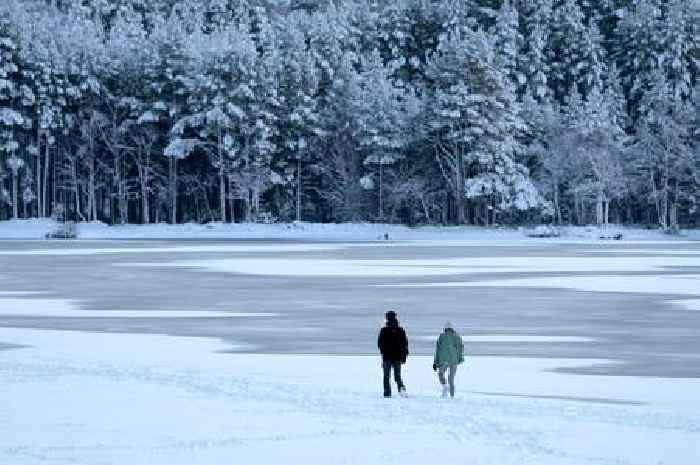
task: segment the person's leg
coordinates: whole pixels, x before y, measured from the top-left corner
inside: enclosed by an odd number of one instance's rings
[[[382,368],[383,366],[383,377],[384,397],[391,397],[391,391],[390,378],[392,363],[387,361],[383,361]]]
[[[441,365],[438,369],[438,376],[440,383],[442,387],[442,393],[443,397],[447,395],[447,382],[445,378],[445,373],[449,366],[445,365]]]
[[[447,367],[441,364],[438,368],[438,376],[440,384],[444,386],[446,384],[445,373]]]
[[[450,365],[449,370],[449,382],[450,396],[454,398],[455,392],[455,378],[458,365],[454,364],[455,365]]]
[[[402,380],[401,373],[401,363],[399,362],[393,362],[394,377],[397,385],[397,390],[401,391],[405,389],[405,387]]]

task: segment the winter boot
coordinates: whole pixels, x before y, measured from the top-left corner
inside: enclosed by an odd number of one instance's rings
[[[401,387],[399,390],[399,395],[404,398],[407,398],[408,396],[405,387]]]

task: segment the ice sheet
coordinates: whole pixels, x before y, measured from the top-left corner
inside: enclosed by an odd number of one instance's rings
[[[78,303],[60,299],[16,299],[0,298],[0,316],[27,317],[54,317],[63,318],[67,317],[78,318],[210,318],[257,317],[274,317],[275,313],[239,312],[225,311],[143,310],[89,310],[81,309]]]
[[[591,272],[608,273],[621,272],[645,272],[672,269],[672,267],[700,267],[700,261],[695,257],[657,257],[653,256],[639,257],[629,256],[619,257],[559,256],[498,256],[494,257],[465,257],[434,259],[423,259],[389,260],[281,258],[246,258],[199,260],[188,260],[160,263],[135,263],[123,264],[126,266],[199,268],[206,271],[261,275],[300,276],[431,276],[463,274]]]
[[[526,335],[502,335],[495,334],[491,335],[474,335],[462,336],[465,343],[474,342],[503,343],[569,343],[594,342],[595,339],[586,337],[566,336],[548,336]],[[419,336],[418,339],[432,342],[436,341],[438,336]]]

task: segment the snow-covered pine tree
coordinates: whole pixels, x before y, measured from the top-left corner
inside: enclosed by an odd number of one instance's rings
[[[527,169],[515,160],[520,148],[516,136],[525,129],[515,97],[514,86],[495,66],[496,58],[493,44],[483,32],[454,30],[442,44],[431,66],[431,73],[438,85],[430,102],[427,119],[428,136],[435,149],[436,159],[455,197],[456,221],[463,224],[466,219],[465,198],[473,199],[478,203],[474,216],[485,224],[495,224],[498,213],[515,210],[521,211],[542,207],[545,203],[530,181]]]
[[[495,43],[496,57],[496,65],[503,73],[506,77],[512,81],[516,88],[522,88],[526,83],[526,76],[519,67],[521,63],[520,52],[523,48],[523,37],[520,29],[518,12],[510,0],[505,0],[498,11],[493,29],[490,33]]]
[[[635,120],[641,115],[641,98],[657,81],[656,73],[659,67],[665,72],[667,81],[672,91],[682,97],[687,98],[700,69],[698,58],[698,13],[693,11],[692,3],[684,0],[637,0],[629,9],[617,25],[615,49],[614,56],[619,67],[631,114]]]
[[[150,36],[156,49],[159,60],[151,65],[148,70],[148,77],[152,87],[152,92],[157,99],[153,104],[155,109],[163,112],[168,124],[168,142],[163,153],[168,161],[168,179],[170,202],[170,220],[172,224],[177,223],[178,213],[177,201],[178,197],[178,162],[188,157],[194,150],[196,146],[196,140],[190,137],[186,132],[186,125],[181,122],[182,115],[187,115],[187,102],[191,91],[192,81],[189,72],[187,58],[185,54],[185,44],[189,35],[186,25],[175,12],[166,17],[159,17]]]
[[[602,46],[600,33],[595,22],[591,21],[586,22],[584,14],[576,0],[559,0],[554,7],[548,46],[547,50],[550,70],[550,75],[548,81],[558,102],[563,103],[572,84],[576,84],[579,92],[585,97],[605,71],[605,53]]]
[[[649,182],[649,195],[655,206],[659,226],[668,232],[678,228],[678,209],[688,204],[698,186],[697,151],[697,127],[697,119],[696,108],[693,101],[682,99],[668,79],[664,70],[658,69],[653,75],[652,86],[642,97],[640,105],[640,116],[635,127],[635,141],[633,148],[636,155],[637,167]]]
[[[619,86],[611,81],[604,89],[601,82],[590,91],[582,108],[575,118],[577,151],[586,170],[586,177],[582,187],[585,193],[595,199],[597,224],[606,227],[609,222],[610,202],[624,195],[627,185],[622,166],[625,137],[624,129],[620,124],[622,120],[617,107]]]
[[[319,130],[319,120],[316,98],[318,93],[319,81],[314,60],[306,44],[306,36],[299,26],[286,31],[282,41],[281,71],[279,92],[281,105],[278,123],[278,133],[281,140],[279,150],[281,157],[275,163],[285,174],[285,179],[293,185],[294,209],[296,221],[301,221],[303,217],[304,191],[304,177],[309,178],[317,159],[313,146]]]
[[[562,224],[565,219],[572,221],[570,216],[565,208],[565,203],[562,197],[573,177],[573,162],[576,144],[574,135],[564,111],[558,104],[553,102],[538,104],[526,93],[523,105],[531,105],[531,109],[528,113],[532,140],[527,151],[533,154],[537,162],[536,178],[546,198],[550,199],[552,206],[553,219],[556,224]]]
[[[395,164],[403,154],[401,150],[407,140],[405,127],[412,117],[404,103],[406,99],[410,99],[407,90],[396,86],[390,77],[395,73],[392,67],[384,65],[377,49],[371,55],[364,57],[360,64],[361,69],[353,97],[353,107],[358,120],[358,133],[359,145],[365,149],[364,165],[377,167],[372,184],[377,185],[377,217],[379,221],[384,221],[384,172],[386,167]]]
[[[324,155],[319,164],[321,188],[320,195],[328,204],[330,218],[337,221],[356,221],[367,218],[367,213],[371,207],[367,203],[366,188],[372,187],[363,176],[363,154],[355,148],[359,145],[357,136],[359,132],[357,115],[354,110],[353,103],[359,77],[355,71],[357,64],[357,55],[353,52],[340,53],[339,59],[331,67],[329,60],[324,57],[320,61],[321,68],[320,97],[319,104],[322,140],[321,145]]]
[[[525,84],[519,87],[518,92],[521,97],[528,93],[534,102],[542,102],[551,98],[551,90],[548,84],[548,77],[550,73],[549,62],[547,55],[547,47],[549,42],[550,24],[552,13],[552,0],[517,0],[515,4],[520,14],[519,26],[521,31],[522,45],[519,55],[518,66],[519,73],[524,76]]]
[[[229,101],[235,102],[242,111],[238,124],[238,136],[235,147],[240,149],[235,151],[232,166],[234,172],[232,180],[245,207],[245,216],[247,221],[258,221],[263,213],[261,206],[262,195],[275,184],[281,182],[282,178],[272,171],[272,160],[276,150],[277,124],[279,106],[278,89],[279,69],[278,56],[272,42],[256,44],[257,53],[250,67],[245,71],[244,78],[237,81],[229,96]]]
[[[21,112],[22,108],[21,101],[21,94],[19,86],[20,80],[20,67],[19,46],[11,27],[11,21],[3,15],[0,19],[0,166],[0,182],[5,167],[10,171],[12,190],[11,198],[3,192],[2,196],[12,204],[12,218],[18,218],[18,181],[19,171],[24,165],[24,160],[18,156],[19,146],[18,136],[25,126],[25,119]],[[0,191],[5,192],[4,185],[0,184]]]

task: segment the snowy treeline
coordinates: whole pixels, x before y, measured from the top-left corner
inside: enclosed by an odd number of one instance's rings
[[[616,222],[656,224],[668,229],[700,223],[700,87],[700,37],[697,3],[691,0],[184,0],[3,0],[0,5],[0,218],[62,215],[70,219],[130,223],[198,221],[371,221],[486,224],[549,221],[574,224]]]

